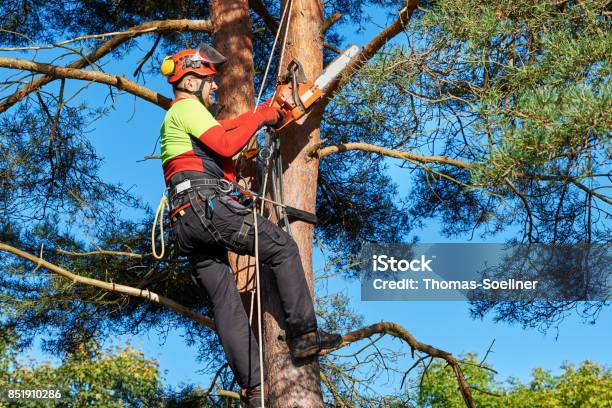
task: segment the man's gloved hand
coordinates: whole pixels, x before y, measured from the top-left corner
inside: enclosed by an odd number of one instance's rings
[[[283,112],[275,108],[269,106],[269,99],[262,104],[256,108],[256,112],[261,116],[262,124],[268,126],[272,128],[277,128],[283,123],[284,117]]]

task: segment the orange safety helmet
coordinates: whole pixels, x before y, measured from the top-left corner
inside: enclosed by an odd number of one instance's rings
[[[168,83],[173,84],[189,73],[195,74],[203,77],[215,75],[217,73],[215,65],[221,64],[225,62],[226,58],[211,46],[201,42],[197,49],[189,49],[181,51],[171,56],[165,57],[160,67],[162,75],[168,77]]]

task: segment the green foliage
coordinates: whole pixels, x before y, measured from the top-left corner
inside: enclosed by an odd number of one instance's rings
[[[497,382],[495,372],[479,367],[475,355],[468,355],[461,366],[472,392],[477,407],[492,408],[607,408],[612,398],[612,372],[608,369],[586,360],[577,367],[570,364],[563,365],[560,375],[553,375],[540,368],[533,369],[530,383],[524,384],[513,378],[504,383]],[[410,393],[411,400],[416,401],[418,406],[436,408],[463,408],[465,404],[457,390],[457,380],[451,368],[440,362],[435,362],[425,371],[421,389]]]
[[[418,29],[432,30],[432,34],[426,37],[428,45],[437,39],[445,41],[435,53],[459,52],[446,64],[448,76],[443,87],[434,87],[450,97],[461,98],[460,111],[474,120],[471,126],[464,126],[478,142],[472,146],[479,154],[472,159],[481,165],[472,172],[474,184],[491,185],[507,177],[516,178],[524,174],[542,174],[587,177],[605,167],[606,158],[600,154],[605,151],[612,122],[609,107],[612,98],[609,77],[612,66],[608,57],[612,52],[612,33],[605,13],[606,1],[570,2],[538,2],[516,1],[487,2],[473,1],[464,2],[440,1],[424,17]]]
[[[498,1],[437,1],[426,4],[424,11],[409,23],[407,45],[391,45],[375,57],[335,99],[323,130],[334,143],[358,141],[424,156],[426,161],[406,160],[402,162],[411,191],[401,207],[397,198],[369,193],[381,204],[378,212],[368,212],[365,194],[345,206],[352,212],[369,214],[365,225],[354,222],[344,230],[364,241],[373,236],[366,233],[379,213],[396,225],[398,234],[381,235],[394,238],[436,220],[447,237],[471,238],[478,234],[482,240],[503,232],[515,235],[515,241],[557,243],[610,242],[609,215],[610,130],[612,126],[610,80],[612,43],[607,1],[556,2]],[[502,304],[482,302],[472,305],[476,317],[494,311],[497,319],[546,328],[559,323],[573,309],[593,320],[603,305],[596,303],[561,303],[547,302]],[[341,175],[370,174],[369,182],[385,172],[375,153],[348,152],[330,160]],[[325,204],[323,215],[336,210],[323,195],[318,201]],[[334,174],[328,177],[340,179],[339,190],[357,178],[343,178]],[[464,166],[432,160],[440,156],[460,161]],[[334,222],[329,235],[343,238]],[[403,214],[409,227],[401,224]]]
[[[48,363],[38,364],[32,361],[25,361],[21,358],[17,358],[14,339],[6,333],[0,338],[0,389],[5,390],[10,388],[29,389],[60,389],[63,395],[63,401],[54,403],[35,401],[11,402],[0,402],[0,406],[39,407],[45,406],[70,407],[161,407],[163,392],[157,362],[145,359],[142,353],[128,346],[110,351],[102,351],[95,342],[84,343],[74,353],[67,356],[58,367]]]

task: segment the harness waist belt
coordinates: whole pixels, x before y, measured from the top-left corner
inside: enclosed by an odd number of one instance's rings
[[[208,187],[208,189],[226,193],[228,193],[232,191],[234,187],[230,181],[223,179],[213,179],[203,178],[194,180],[188,179],[182,181],[169,190],[168,194],[171,201],[177,196],[193,188],[197,189],[203,187]]]

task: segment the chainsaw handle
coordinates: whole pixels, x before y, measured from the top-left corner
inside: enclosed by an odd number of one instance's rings
[[[305,108],[304,104],[303,104],[299,94],[299,84],[298,86],[299,79],[296,77],[300,74],[296,74],[296,71],[291,71],[292,89],[292,93],[294,101],[297,106],[302,114],[304,113],[306,109]],[[301,70],[301,65],[300,68]]]
[[[297,81],[302,83],[307,81],[306,80],[306,76],[305,76],[303,68],[301,64],[298,60],[294,59],[288,64],[287,69],[287,71],[292,74],[291,75],[292,77],[297,76]]]

